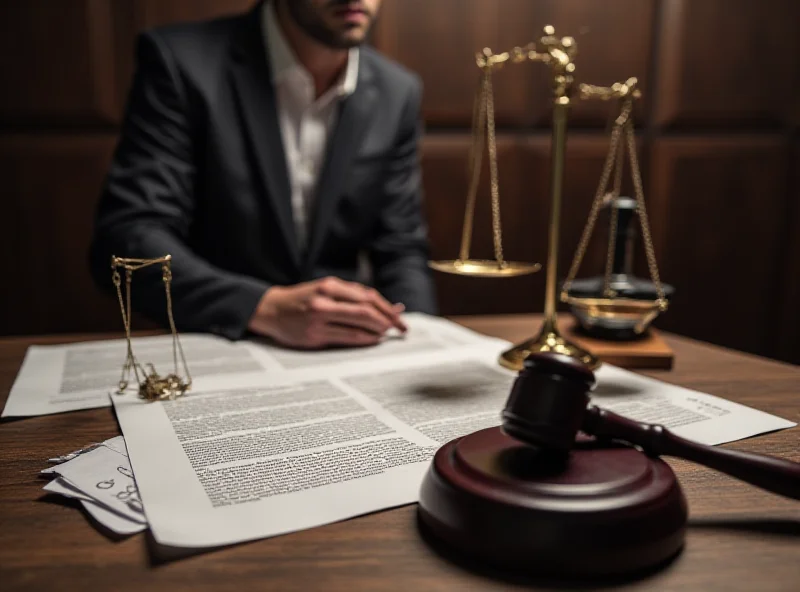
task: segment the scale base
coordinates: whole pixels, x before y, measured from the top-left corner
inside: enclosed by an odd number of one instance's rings
[[[573,578],[629,576],[657,568],[676,555],[683,546],[688,509],[676,477],[667,464],[626,446],[617,446],[580,437],[569,458],[552,456],[509,437],[499,427],[483,430],[446,444],[437,452],[422,485],[419,504],[419,519],[426,531],[459,555],[484,565],[549,577]]]
[[[506,368],[518,372],[524,368],[524,361],[529,355],[534,353],[551,352],[563,354],[580,361],[586,365],[589,369],[594,370],[600,366],[599,358],[587,350],[562,337],[555,327],[555,323],[550,324],[546,323],[539,335],[515,346],[500,355],[499,364]]]

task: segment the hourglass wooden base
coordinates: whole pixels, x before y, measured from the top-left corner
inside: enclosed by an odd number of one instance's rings
[[[513,262],[500,262],[493,260],[458,259],[456,260],[430,261],[429,266],[435,270],[446,273],[476,277],[514,277],[538,272],[541,268],[541,264],[535,263]]]
[[[557,577],[588,577],[625,575],[657,567],[682,549],[688,508],[671,467],[659,459],[653,459],[631,447],[613,446],[586,439],[579,441],[569,458],[554,456],[509,437],[499,427],[483,430],[444,445],[437,453],[422,486],[418,512],[423,525],[436,538],[460,554],[488,565]]]

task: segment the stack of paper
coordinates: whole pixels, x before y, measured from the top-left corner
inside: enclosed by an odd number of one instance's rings
[[[131,535],[147,528],[147,521],[128,458],[123,437],[119,436],[106,441],[101,444],[96,444],[62,457],[49,459],[58,465],[41,472],[57,476],[43,488],[48,492],[79,500],[86,511],[102,525],[121,535]]]
[[[509,344],[474,333],[447,321],[423,315],[408,315],[409,334],[390,337],[376,347],[307,352],[287,350],[259,341],[231,343],[208,335],[185,336],[182,340],[194,381],[192,390],[182,399],[151,403],[140,400],[135,393],[111,394],[125,353],[123,341],[30,349],[3,415],[40,414],[108,404],[110,395],[128,450],[115,438],[51,469],[60,476],[45,489],[80,499],[88,511],[116,532],[131,533],[149,526],[157,542],[177,547],[211,547],[282,534],[417,501],[423,477],[437,448],[447,441],[500,423],[500,415],[516,375],[497,366],[497,357]],[[724,400],[605,365],[599,370],[592,402],[637,420],[663,424],[679,435],[707,444],[717,444],[793,426],[792,422]],[[137,340],[133,345],[139,359],[164,367],[171,361],[170,336]]]
[[[195,391],[181,399],[148,404],[133,396],[114,397],[115,410],[125,438],[155,540],[175,547],[213,547],[291,532],[417,501],[422,480],[436,450],[448,440],[500,424],[501,412],[516,375],[497,366],[497,356],[507,344],[485,343],[403,357],[376,357],[363,364],[357,351],[337,365],[276,373],[256,384],[231,384],[227,389]],[[598,386],[592,397],[594,403],[639,420],[664,424],[678,434],[706,444],[716,444],[793,426],[792,422],[712,396],[678,387],[606,365],[597,372]]]

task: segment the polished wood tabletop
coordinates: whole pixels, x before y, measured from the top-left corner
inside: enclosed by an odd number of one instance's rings
[[[111,409],[106,408],[2,422],[0,426],[0,590],[283,590],[396,590],[409,591],[448,590],[564,589],[564,583],[536,581],[487,570],[453,557],[424,538],[418,529],[415,504],[297,533],[168,560],[147,534],[117,540],[101,533],[75,504],[44,494],[39,474],[47,458],[120,434]],[[604,584],[605,588],[669,591],[800,591],[800,504],[757,489],[688,462],[668,460],[681,481],[691,511],[684,551],[670,565],[641,579]],[[677,355],[673,370],[644,372],[660,379],[732,400],[795,421],[800,421],[800,368],[672,336],[664,335]],[[0,405],[4,403],[29,344],[62,343],[100,337],[87,335],[0,339]],[[517,316],[465,317],[453,319],[477,331],[515,341],[531,336],[540,320],[532,315]],[[725,445],[800,461],[800,427]]]

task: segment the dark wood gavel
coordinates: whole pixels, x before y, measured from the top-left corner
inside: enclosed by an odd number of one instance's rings
[[[650,455],[669,455],[698,463],[777,494],[800,500],[800,464],[769,456],[707,446],[681,438],[662,426],[638,422],[590,404],[589,392],[596,382],[593,373],[578,361],[562,354],[546,353],[532,355],[525,361],[525,367],[516,380],[503,413],[503,430],[512,437],[529,444],[556,452],[567,453],[574,445],[578,431],[602,439],[620,440],[641,448]]]

